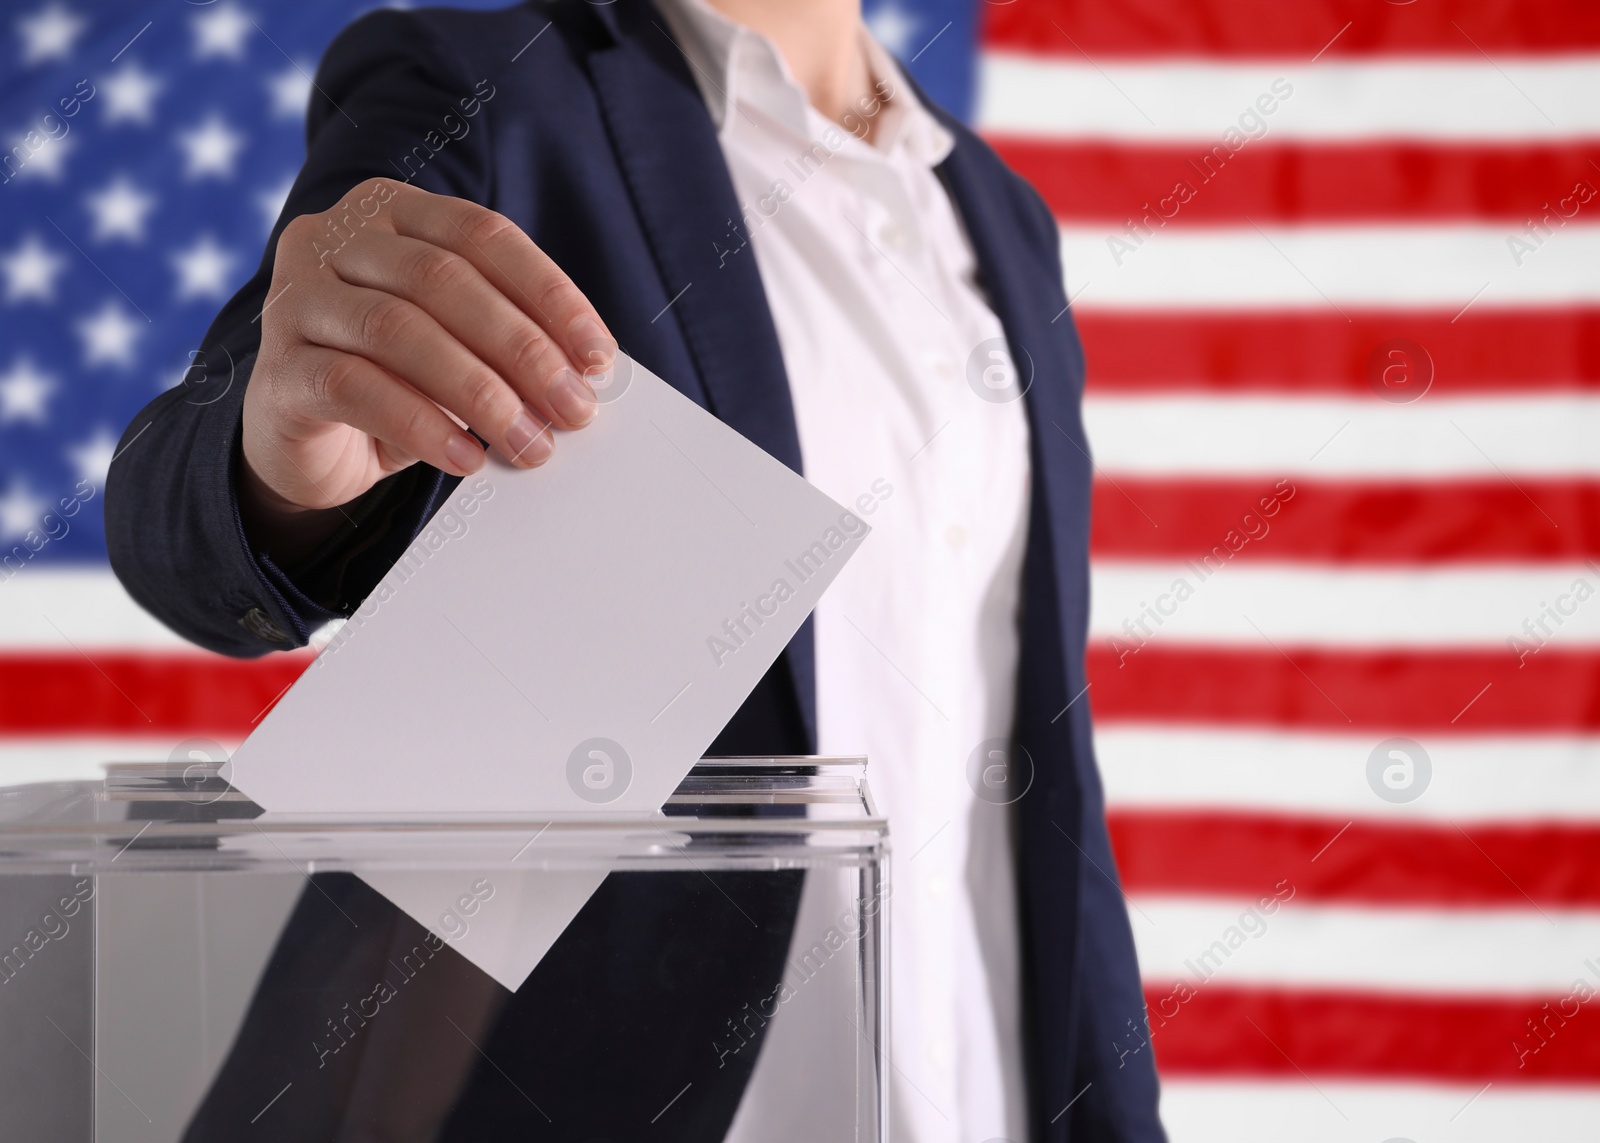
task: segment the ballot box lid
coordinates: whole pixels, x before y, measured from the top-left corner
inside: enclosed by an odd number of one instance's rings
[[[112,874],[137,870],[297,869],[304,873],[346,870],[464,867],[663,869],[671,868],[768,869],[838,863],[877,865],[887,853],[887,823],[872,800],[863,757],[706,758],[694,766],[659,812],[644,814],[606,811],[542,813],[508,811],[399,814],[291,814],[266,812],[219,775],[217,761],[111,762],[100,780],[48,781],[0,786],[0,872]]]

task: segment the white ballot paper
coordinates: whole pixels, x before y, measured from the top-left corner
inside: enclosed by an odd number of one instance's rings
[[[540,469],[521,470],[496,462],[463,481],[395,567],[234,755],[222,775],[269,813],[615,812],[656,813],[769,668],[869,529],[859,518],[635,362],[620,355],[601,392],[601,413],[587,429],[560,435],[553,459]],[[604,873],[531,871],[509,874],[378,872],[363,875],[369,883],[511,990],[517,988],[602,880]],[[471,898],[472,919],[461,924],[462,902]]]

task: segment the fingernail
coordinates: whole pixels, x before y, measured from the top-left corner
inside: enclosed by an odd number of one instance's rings
[[[524,410],[519,413],[508,428],[506,434],[507,444],[512,449],[512,462],[529,467],[537,465],[548,459],[553,450],[552,435],[547,425],[542,425]]]
[[[463,433],[455,433],[450,436],[445,447],[446,457],[452,468],[462,475],[470,474],[478,469],[484,461],[484,450],[473,438]]]
[[[608,365],[615,355],[616,343],[593,317],[581,316],[573,321],[570,327],[572,340],[578,351],[585,359],[579,364]]]
[[[594,418],[597,406],[592,389],[572,371],[564,369],[556,376],[549,391],[549,400],[552,408],[562,420],[574,426],[582,426]]]

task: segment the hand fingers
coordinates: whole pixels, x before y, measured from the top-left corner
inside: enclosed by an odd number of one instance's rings
[[[393,198],[390,217],[396,232],[450,250],[470,262],[484,277],[553,337],[576,370],[608,368],[615,354],[615,343],[594,309],[570,278],[510,220],[476,203],[408,188]]]
[[[320,420],[347,424],[377,441],[379,457],[385,471],[398,471],[415,458],[451,474],[466,476],[483,466],[483,447],[430,400],[369,359],[313,345],[298,353],[295,366],[302,372],[306,392],[311,395],[309,412]]]
[[[509,384],[452,336],[434,318],[413,303],[381,291],[339,284],[323,288],[333,299],[329,304],[304,306],[300,334],[313,344],[363,357],[389,371],[463,421],[511,461],[527,468],[545,461],[554,447],[549,424],[533,414]]]
[[[449,250],[411,237],[378,233],[342,252],[331,264],[344,282],[389,293],[412,302],[431,316],[468,350],[491,367],[546,419],[574,429],[588,423],[597,412],[593,390],[572,369],[565,354],[545,330],[516,307],[465,258]]]

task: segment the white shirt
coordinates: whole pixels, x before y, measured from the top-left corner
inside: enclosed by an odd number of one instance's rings
[[[744,214],[718,241],[723,259],[756,258],[790,382],[805,476],[821,490],[859,513],[874,530],[816,609],[818,748],[825,755],[866,755],[870,788],[889,818],[894,857],[891,877],[892,1139],[897,1143],[967,1143],[1026,1138],[1017,917],[1009,807],[979,798],[968,776],[970,759],[983,743],[1011,735],[1017,666],[1020,577],[1028,504],[1028,429],[1022,402],[979,393],[998,361],[1009,366],[1001,326],[977,284],[972,247],[935,171],[954,141],[916,98],[894,61],[863,31],[871,68],[890,100],[857,109],[875,123],[869,146],[813,109],[771,41],[690,0],[661,5],[706,97]],[[789,1135],[770,1122],[750,1134],[768,1143]]]

